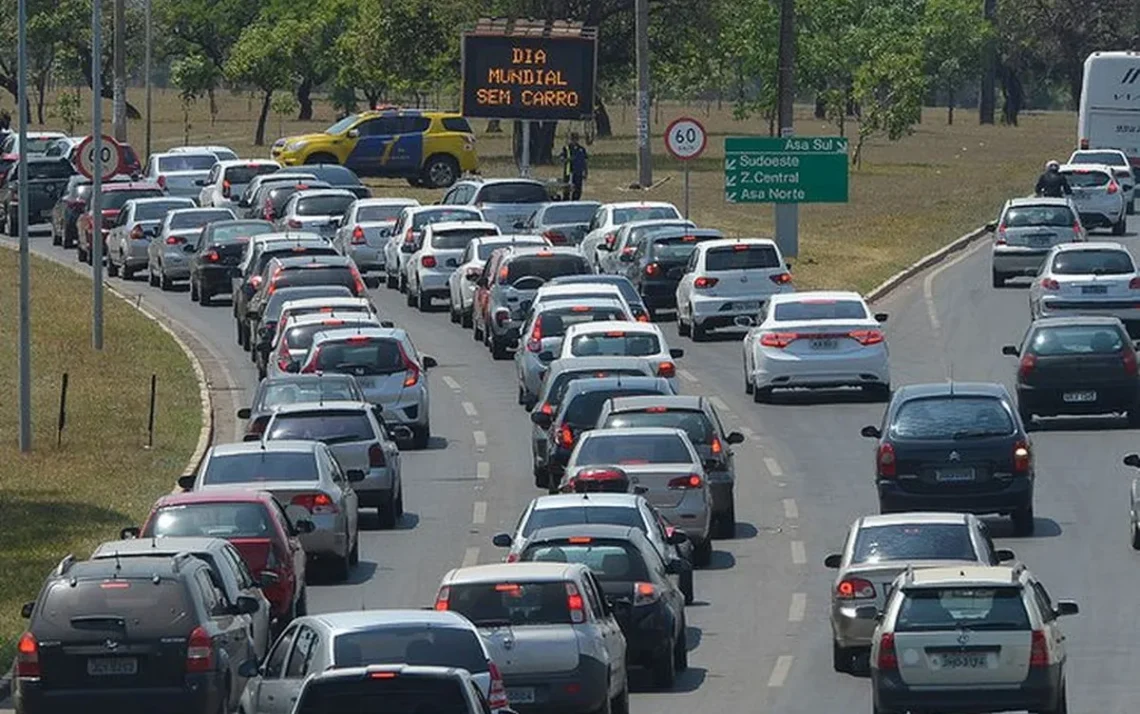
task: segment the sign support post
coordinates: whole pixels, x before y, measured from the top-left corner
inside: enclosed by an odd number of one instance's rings
[[[521,135],[520,166],[520,177],[525,178],[529,178],[530,174],[530,155],[531,125],[530,121],[525,120],[520,123],[522,128]]]
[[[30,298],[30,271],[28,207],[27,152],[27,128],[29,121],[27,109],[27,0],[18,0],[18,83],[17,102],[19,122],[18,136],[20,151],[17,170],[19,178],[19,205],[17,218],[19,225],[19,346],[18,353],[19,386],[18,391],[19,413],[19,446],[22,453],[30,452],[32,447],[31,401]]]
[[[92,0],[92,85],[93,89],[92,110],[92,139],[94,143],[94,160],[92,170],[91,216],[93,220],[91,255],[93,286],[92,340],[94,349],[103,350],[103,325],[104,307],[102,223],[101,186],[103,176],[102,153],[102,0]]]
[[[683,176],[684,179],[683,184],[684,197],[683,198],[683,217],[688,221],[690,214],[690,167],[687,161],[685,162]]]
[[[785,257],[798,258],[798,203],[779,203],[774,206],[775,232],[775,240],[781,252]],[[789,138],[794,136],[794,128],[784,126],[781,130],[781,137]]]
[[[700,156],[707,146],[707,134],[702,124],[695,119],[688,117],[681,117],[671,122],[666,129],[665,138],[666,149],[675,158],[682,162],[684,183],[683,210],[684,219],[688,220],[690,212],[690,162]]]

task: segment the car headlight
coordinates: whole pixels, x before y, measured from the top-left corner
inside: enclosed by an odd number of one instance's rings
[[[304,147],[305,143],[304,141],[293,141],[286,143],[284,149],[290,152],[297,151]]]

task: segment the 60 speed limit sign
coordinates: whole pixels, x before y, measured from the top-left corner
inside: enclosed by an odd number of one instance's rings
[[[694,159],[701,155],[706,148],[707,140],[707,135],[703,126],[699,121],[688,117],[681,117],[670,123],[666,131],[665,139],[666,147],[670,154],[679,160],[689,160]]]
[[[120,146],[111,136],[103,135],[101,139],[101,180],[108,180],[121,171],[122,157],[122,151]],[[93,136],[87,136],[77,148],[75,159],[76,168],[81,174],[90,179],[94,177],[95,158],[95,141]]]

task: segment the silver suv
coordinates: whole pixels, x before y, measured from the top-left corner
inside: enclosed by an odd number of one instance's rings
[[[998,220],[987,224],[986,231],[995,234],[991,258],[992,286],[999,289],[1011,277],[1036,276],[1050,250],[1058,244],[1086,240],[1086,234],[1074,204],[1067,198],[1042,197],[1012,198],[1004,206]]]
[[[979,712],[997,712],[1019,710],[1056,714],[1067,712],[1065,665],[1067,658],[1065,638],[1057,624],[1060,617],[1079,613],[1077,603],[1066,601],[1053,602],[1046,590],[1024,566],[961,566],[906,570],[894,583],[893,590],[872,639],[871,674],[874,712],[945,710]],[[860,618],[873,620],[881,616],[876,606],[871,605],[858,608]]]

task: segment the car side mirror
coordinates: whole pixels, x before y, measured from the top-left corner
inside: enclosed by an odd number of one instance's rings
[[[549,429],[553,421],[553,416],[544,412],[538,411],[540,412],[532,412],[530,418],[533,424],[543,429]]]
[[[35,601],[30,601],[23,604],[21,608],[21,616],[25,619],[30,619],[32,615],[34,609]]]
[[[682,530],[676,529],[674,528],[666,534],[666,542],[671,545],[680,545],[688,541],[689,539],[686,533]]]
[[[1055,613],[1058,616],[1066,616],[1079,614],[1079,605],[1073,601],[1058,601],[1056,606]]]
[[[679,359],[683,358],[684,354],[684,350],[680,348],[671,348],[669,351],[670,357],[673,359]]]
[[[257,580],[259,587],[266,588],[273,586],[280,582],[280,576],[275,572],[266,570],[259,573]]]
[[[996,231],[998,224],[996,221],[990,221],[985,226],[985,231],[991,233]]]
[[[704,460],[702,464],[704,471],[708,472],[716,470],[720,464],[717,460],[713,459]]]
[[[866,438],[872,438],[876,439],[881,438],[882,434],[879,428],[874,426],[866,426],[861,429],[860,435]]]
[[[406,243],[401,246],[400,251],[406,254],[411,254],[415,252],[415,245],[410,243]]]
[[[196,478],[194,474],[190,474],[179,477],[177,481],[178,486],[185,491],[189,491],[193,488]]]
[[[872,605],[870,606],[860,606],[855,609],[855,618],[861,620],[868,620],[872,621],[880,619],[881,614],[877,607]]]
[[[513,540],[509,534],[505,533],[498,533],[493,536],[492,541],[493,545],[500,548],[507,548],[511,547]]]
[[[120,536],[120,540],[134,539],[139,537],[141,530],[138,526],[129,526],[121,529],[119,534]]]
[[[248,596],[239,596],[235,605],[235,610],[237,614],[252,614],[257,613],[260,608],[259,602],[255,598]]]
[[[1015,553],[1011,550],[1007,549],[999,549],[995,551],[995,556],[998,562],[1008,562],[1016,559]]]
[[[1015,356],[1015,357],[1019,355],[1019,351],[1017,347],[1013,345],[1004,345],[1001,350],[1002,354],[1008,356]]]
[[[883,323],[887,322],[889,317],[888,313],[875,313],[874,317],[877,322]]]
[[[383,328],[393,328],[396,326],[394,322],[389,320],[382,320],[379,325]]]
[[[831,569],[837,569],[841,566],[842,554],[830,554],[824,558],[824,566]]]
[[[476,273],[468,273],[463,277],[467,282],[478,283],[480,279],[481,275]]]
[[[537,404],[537,398],[533,396],[529,395],[524,398],[523,407],[528,413],[533,411],[533,410]]]
[[[242,408],[237,411],[237,419],[247,420],[251,418],[251,408]]]
[[[433,356],[427,355],[422,355],[421,358],[422,363],[425,370],[434,368],[438,366],[438,361]]]
[[[183,246],[183,251],[187,253],[192,253],[196,252],[196,246],[188,243]]]
[[[355,139],[359,138],[360,134],[359,129],[350,129],[347,133],[347,137],[351,139]]]
[[[239,676],[249,679],[258,676],[260,673],[258,660],[253,659],[247,659],[240,664],[238,670]]]
[[[522,221],[516,221],[513,225],[513,229],[517,230],[521,230],[525,228],[525,223]]]
[[[755,320],[752,316],[740,315],[735,317],[733,321],[735,326],[743,328],[750,328],[755,326]]]
[[[634,261],[634,257],[633,253],[626,253],[624,252],[619,255],[618,261],[624,263],[631,263]]]
[[[205,179],[198,179],[193,182],[197,186],[201,186],[203,187],[207,185]]]
[[[1135,468],[1140,468],[1140,455],[1134,453],[1126,455],[1123,459],[1123,464]]]
[[[343,221],[342,217],[334,217],[329,221],[329,225],[335,227],[339,227]]]
[[[310,519],[304,518],[306,519],[298,519],[294,521],[294,528],[298,534],[309,534],[315,531],[315,524]]]
[[[362,470],[357,469],[347,470],[346,474],[345,474],[349,482],[353,483],[363,481],[366,477],[366,473]]]
[[[687,562],[679,559],[672,559],[666,563],[665,568],[666,573],[672,575],[679,575],[687,572],[691,567]]]
[[[733,431],[726,436],[726,442],[731,445],[734,445],[742,443],[745,441],[745,437],[742,433]]]
[[[296,361],[292,361],[287,364],[285,371],[288,373],[299,373],[300,369],[300,364]]]
[[[554,354],[550,351],[542,351],[538,356],[539,361],[545,364],[548,364],[554,361]]]

